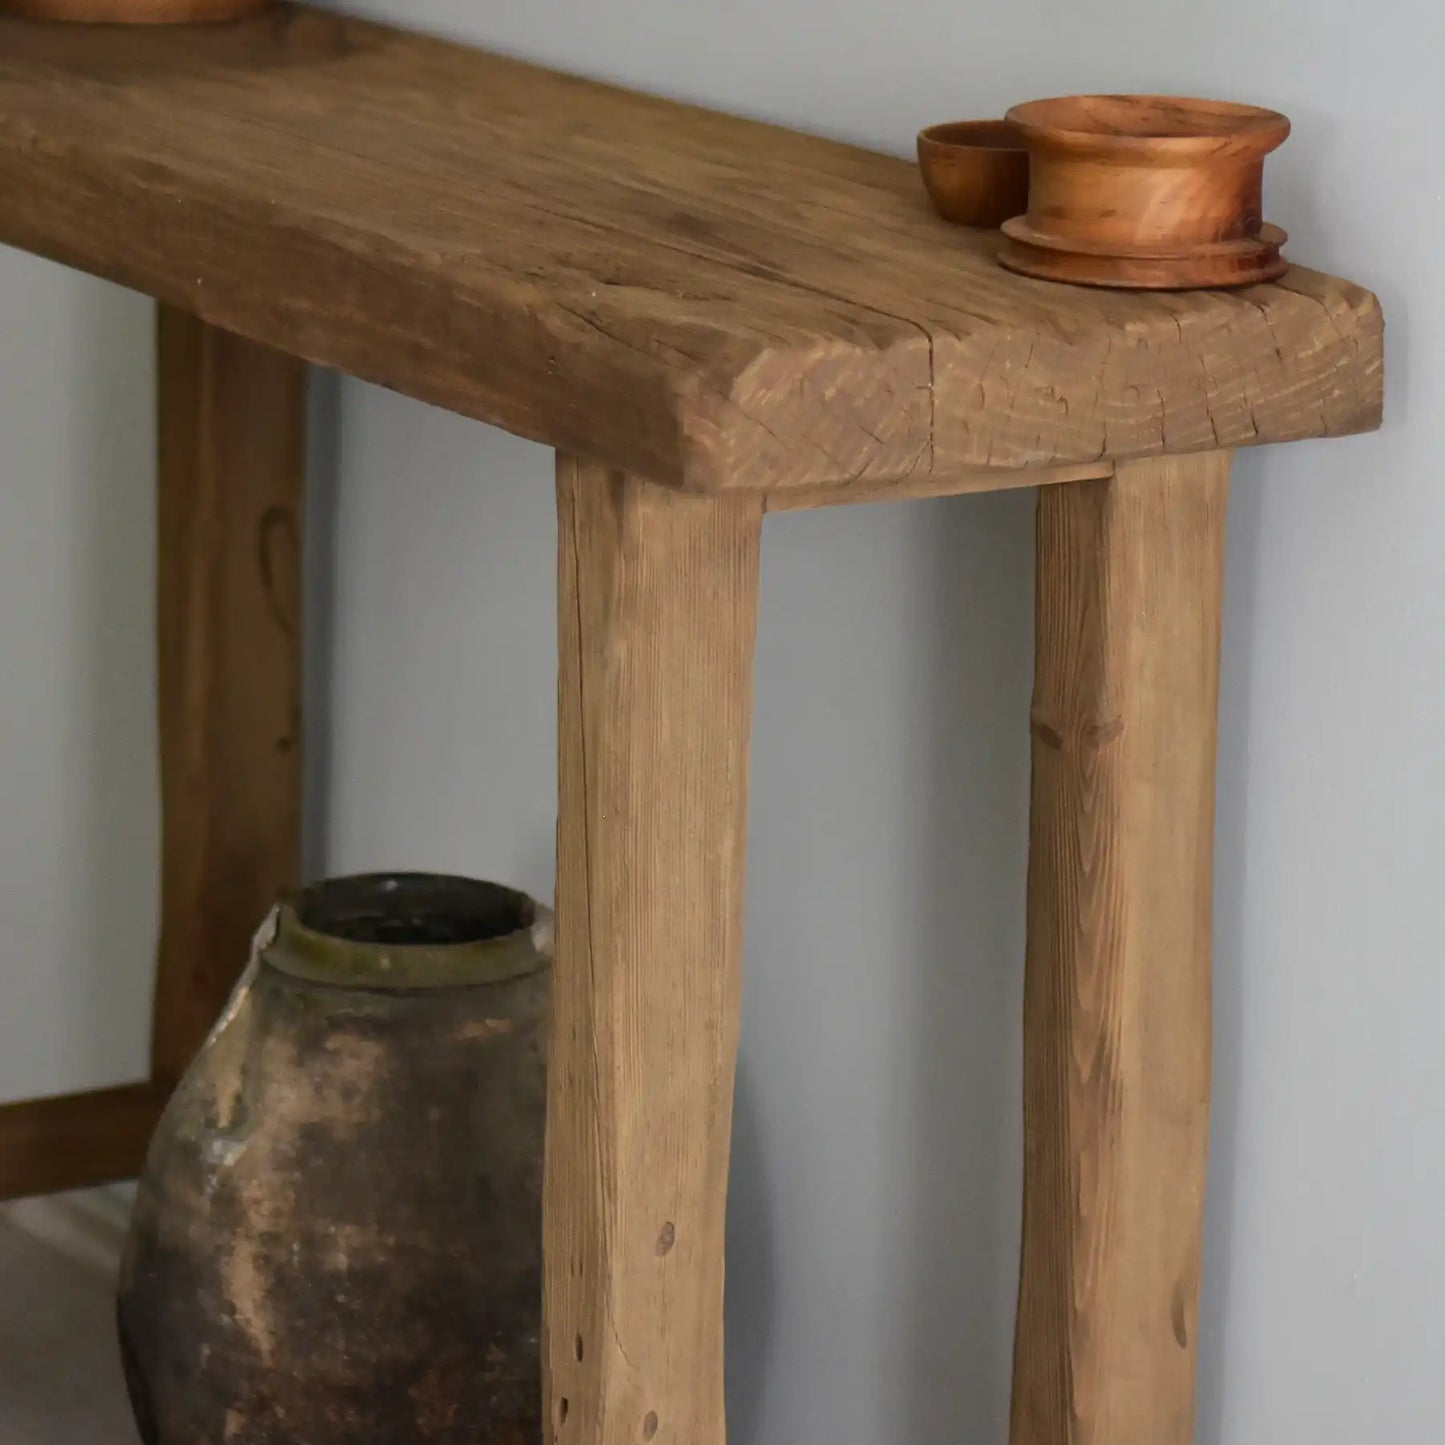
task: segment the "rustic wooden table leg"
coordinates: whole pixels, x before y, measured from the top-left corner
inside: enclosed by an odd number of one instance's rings
[[[250,936],[280,890],[299,881],[301,769],[300,706],[300,544],[305,422],[305,364],[162,306],[158,314],[159,454],[158,590],[160,743],[162,790],[162,913],[152,1052],[155,1079],[176,1081],[211,1028],[248,956]]]
[[[704,498],[658,488],[598,466],[559,456],[560,760],[556,993],[551,1059],[545,1210],[545,1348],[549,1440],[587,1445],[723,1445],[723,1240],[735,1053],[737,1049],[749,727],[761,504],[758,498]]]
[[[1043,488],[1038,513],[1037,670],[1033,711],[1033,787],[1025,1022],[1025,1201],[1013,1405],[1012,1445],[1186,1445],[1191,1438],[1210,1078],[1210,916],[1216,715],[1224,527],[1230,455],[1215,453],[1121,465],[1116,478]]]

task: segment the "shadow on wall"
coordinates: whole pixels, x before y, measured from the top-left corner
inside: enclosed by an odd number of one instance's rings
[[[1229,1302],[1238,1169],[1238,1127],[1241,1103],[1240,1052],[1243,1040],[1246,984],[1243,967],[1248,775],[1248,722],[1251,711],[1250,623],[1256,614],[1263,460],[1259,451],[1237,453],[1232,472],[1226,567],[1216,811],[1216,837],[1214,903],[1214,1049],[1203,1276],[1201,1299],[1197,1421],[1198,1445],[1224,1445],[1222,1434],[1226,1387],[1222,1343]]]
[[[1006,1439],[1018,1271],[1022,1154],[1022,1014],[1029,779],[1029,706],[1032,683],[1033,491],[935,502],[920,571],[918,627],[932,664],[924,673],[926,692],[915,700],[919,745],[913,759],[928,806],[918,819],[928,841],[919,886],[920,926],[911,1061],[914,1083],[911,1129],[914,1151],[912,1224],[904,1243],[912,1293],[907,1335],[915,1376],[903,1439],[939,1444]]]
[[[305,765],[303,776],[303,873],[306,880],[321,877],[327,873],[324,844],[331,807],[330,743],[334,729],[333,707],[337,577],[337,558],[334,538],[341,470],[341,375],[313,366],[308,374],[307,464],[303,524],[303,574],[304,578],[302,696]]]
[[[729,1193],[727,1288],[729,1300],[746,1301],[745,1307],[727,1309],[728,1437],[738,1445],[761,1445],[773,1350],[772,1323],[777,1305],[773,1228],[763,1153],[761,1106],[744,1060],[740,1062],[734,1105],[732,1166]]]
[[[555,508],[552,453],[544,448],[355,380],[320,375],[312,402],[314,480],[308,504],[308,658],[307,865],[314,871],[341,873],[391,867],[435,869],[506,881],[544,898],[552,893],[556,786]]]
[[[904,1439],[923,1445],[1005,1438],[1017,1269],[1020,1185],[1020,1052],[1031,660],[1032,494],[1018,493],[769,518],[765,531],[753,776],[746,976],[729,1238],[728,1315],[730,1438],[742,1445]]]
[[[84,284],[87,304],[67,311],[66,340],[83,367],[83,419],[72,430],[83,451],[82,498],[65,552],[75,559],[80,646],[77,658],[79,729],[87,818],[75,828],[86,900],[76,913],[86,921],[83,965],[89,987],[75,989],[66,1007],[73,1032],[66,1051],[78,1062],[110,1054],[122,1080],[145,1075],[144,1067],[130,1072],[111,1040],[118,1023],[135,1022],[147,1050],[154,956],[153,928],[159,900],[159,777],[155,731],[155,514],[153,309],[147,301],[93,280]],[[116,960],[114,934],[116,920],[141,946]],[[143,860],[138,867],[119,864],[127,856]],[[84,1010],[74,1006],[78,996],[88,999]],[[105,979],[119,963],[119,979]]]

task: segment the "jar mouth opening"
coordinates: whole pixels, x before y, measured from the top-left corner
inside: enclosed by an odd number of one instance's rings
[[[380,873],[330,879],[298,889],[277,910],[275,933],[260,953],[268,966],[309,983],[371,990],[408,991],[495,984],[533,974],[551,965],[552,923],[550,911],[519,891],[494,883],[452,876],[415,873]]]
[[[466,946],[505,938],[530,928],[536,920],[536,905],[526,895],[501,885],[456,876],[415,873],[377,873],[330,879],[300,889],[290,900],[299,923],[312,932],[341,942],[398,948]]]

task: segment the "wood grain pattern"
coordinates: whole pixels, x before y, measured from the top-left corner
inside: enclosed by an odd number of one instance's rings
[[[551,1042],[544,1238],[547,1440],[558,1445],[723,1445],[723,1240],[735,1057],[738,1037],[748,746],[761,506],[758,498],[698,498],[667,491],[603,467],[559,457],[560,775],[555,1013]]]
[[[1018,487],[1042,486],[1107,477],[1113,475],[1113,464],[1106,461],[1064,467],[1024,468],[1006,471],[998,469],[964,469],[923,479],[908,479],[879,486],[862,483],[830,487],[785,489],[765,495],[765,510],[770,513],[857,503],[889,501],[964,494]]]
[[[154,1076],[163,1083],[179,1079],[219,1013],[248,958],[251,936],[282,890],[299,883],[301,766],[300,705],[300,550],[305,418],[305,370],[303,364],[164,307],[158,317],[159,442],[159,708],[162,797],[162,912],[153,1042]]]
[[[167,1100],[168,1090],[148,1083],[0,1106],[0,1201],[92,1187],[138,1175],[150,1138]]]
[[[1027,209],[1029,188],[1029,157],[1020,132],[1008,121],[996,119],[947,122],[920,130],[916,144],[922,184],[939,215],[953,224],[994,229]]]
[[[1037,640],[1025,1016],[1025,1180],[1023,1249],[1014,1377],[1012,1445],[1185,1445],[1191,1439],[1210,1079],[1210,932],[1216,714],[1228,453],[1120,466],[1116,478],[1041,490],[1038,520]]]
[[[1291,123],[1279,112],[1237,103],[1158,95],[1085,95],[1034,101],[1012,107],[1007,116],[1028,143],[1030,180],[1028,212],[1002,223],[1008,242],[1000,258],[1005,266],[1034,277],[1099,286],[1177,288],[1241,285],[1276,279],[1288,269],[1278,250],[1287,236],[1263,220],[1262,194],[1265,157],[1287,138]]]
[[[355,20],[288,7],[225,27],[89,29],[0,19],[0,239],[135,286],[230,330],[670,486],[761,490],[944,477],[969,466],[1011,469],[1216,448],[1373,428],[1381,411],[1381,323],[1376,299],[1356,286],[1297,268],[1282,283],[1231,294],[1127,295],[1048,285],[1007,274],[995,262],[999,238],[950,226],[932,214],[910,162],[605,86]]]

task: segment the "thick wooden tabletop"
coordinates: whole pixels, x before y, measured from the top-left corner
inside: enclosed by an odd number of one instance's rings
[[[0,19],[0,239],[119,281],[251,338],[668,485],[773,489],[923,478],[969,467],[1028,468],[1345,433],[1377,425],[1382,401],[1381,320],[1375,298],[1355,285],[1297,267],[1278,284],[1227,292],[1143,295],[1073,288],[1011,276],[994,263],[997,238],[948,226],[930,213],[912,163],[614,88],[359,21],[288,7],[242,24],[168,29],[64,26]]]

